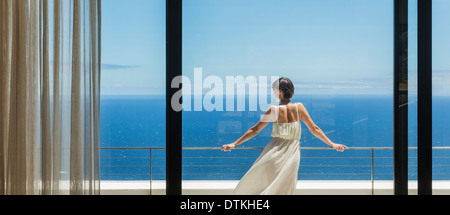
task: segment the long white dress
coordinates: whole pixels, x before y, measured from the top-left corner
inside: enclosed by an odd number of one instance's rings
[[[298,176],[298,172],[300,161],[300,150],[301,124],[299,119],[297,103],[296,102],[297,114],[297,121],[290,123],[273,123],[273,129],[271,135],[273,138],[267,145],[248,171],[242,178],[232,193],[238,195],[293,195],[296,187]],[[275,106],[275,110],[276,116],[278,116],[277,109],[280,107]]]

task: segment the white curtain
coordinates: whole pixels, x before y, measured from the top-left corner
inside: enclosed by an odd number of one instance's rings
[[[0,0],[0,195],[57,195],[70,194],[74,195],[99,194],[99,122],[101,38],[101,0]]]

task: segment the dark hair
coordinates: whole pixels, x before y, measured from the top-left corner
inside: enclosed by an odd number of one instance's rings
[[[272,88],[274,89],[278,89],[278,90],[283,92],[284,98],[286,98],[291,99],[294,94],[294,86],[292,82],[289,78],[283,77],[280,78],[272,84]]]

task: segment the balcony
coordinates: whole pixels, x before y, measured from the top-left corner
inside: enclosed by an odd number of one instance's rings
[[[299,171],[299,179],[295,194],[300,195],[392,195],[393,189],[392,147],[352,147],[344,153],[328,153],[335,151],[329,148],[309,147],[301,147],[302,154]],[[165,195],[165,148],[149,148],[101,148],[101,195]],[[238,153],[233,154],[223,152],[218,156],[210,156],[214,153],[202,153],[209,151],[221,151],[216,147],[188,147],[183,149],[183,154],[188,151],[201,152],[196,156],[191,156],[198,153],[190,153],[190,156],[183,156],[183,195],[231,195],[239,180],[264,148],[261,147],[244,147],[235,149]],[[434,173],[433,190],[433,195],[450,195],[450,174],[448,161],[450,157],[446,157],[446,152],[450,147],[433,147],[433,169]],[[417,194],[416,172],[409,172],[409,194]],[[410,168],[416,169],[416,147],[409,147]],[[221,163],[222,159],[246,161],[242,163]],[[321,150],[323,156],[309,156],[309,152],[313,152]],[[214,173],[208,170],[219,170]]]

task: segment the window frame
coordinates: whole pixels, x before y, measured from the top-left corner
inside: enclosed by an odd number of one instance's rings
[[[182,111],[174,111],[171,106],[171,100],[177,89],[171,88],[171,81],[177,76],[182,76],[182,0],[166,0],[166,195],[182,195]],[[394,195],[408,195],[408,190],[408,65],[408,38],[407,34],[408,28],[408,0],[393,0],[394,6],[394,101],[394,147]],[[431,91],[432,84],[431,80],[431,30],[432,0],[418,0],[418,191],[419,195],[431,194],[432,169],[431,164],[431,136],[432,132],[431,115],[432,96]]]

